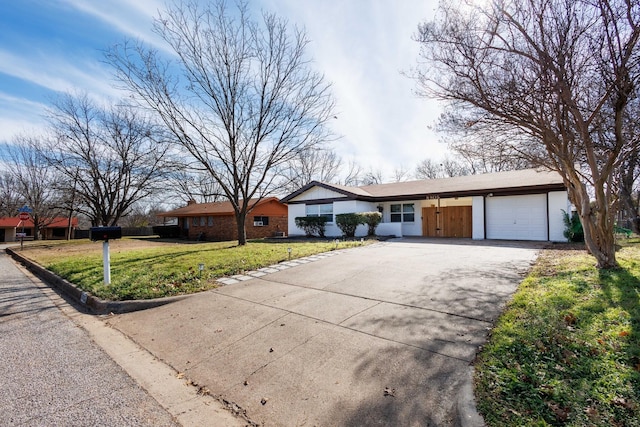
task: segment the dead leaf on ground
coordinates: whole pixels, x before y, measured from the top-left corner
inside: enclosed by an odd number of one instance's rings
[[[554,403],[547,403],[548,407],[552,410],[558,420],[563,422],[567,420],[569,415],[568,408],[563,408],[558,405]]]
[[[209,389],[203,386],[197,390],[197,394],[205,396],[207,396],[211,394]]]
[[[597,409],[596,409],[592,407],[588,407],[585,409],[585,413],[591,418],[593,418],[598,417],[599,413],[598,413]]]
[[[610,402],[614,405],[618,406],[623,407],[626,409],[632,410],[635,409],[635,403],[624,398],[620,397],[616,397]]]
[[[262,398],[261,400],[261,404],[264,405],[268,402],[269,399],[267,398]]]
[[[179,372],[176,376],[176,378],[181,379],[182,379],[186,376],[185,375],[183,372]]]
[[[396,397],[395,396],[396,389],[394,388],[385,387],[384,392],[384,396]]]

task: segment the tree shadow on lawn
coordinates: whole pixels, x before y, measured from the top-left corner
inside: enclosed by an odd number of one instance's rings
[[[607,303],[608,307],[613,308],[621,307],[628,315],[628,319],[619,319],[627,325],[618,335],[627,339],[627,345],[624,346],[627,358],[627,362],[638,372],[637,379],[640,386],[640,278],[631,273],[628,269],[620,267],[615,269],[599,270],[598,273],[600,284]],[[637,398],[640,398],[640,392],[638,392]],[[640,405],[640,400],[636,403]]]

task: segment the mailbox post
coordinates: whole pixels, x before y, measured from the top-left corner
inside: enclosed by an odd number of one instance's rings
[[[110,262],[109,239],[120,239],[122,235],[121,227],[90,227],[90,239],[93,241],[103,241],[103,262],[104,284],[107,285],[111,283],[110,274]]]

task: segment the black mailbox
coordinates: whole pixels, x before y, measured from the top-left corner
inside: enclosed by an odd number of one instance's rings
[[[122,231],[121,227],[90,227],[90,239],[93,241],[107,241],[113,239],[120,239],[122,236]]]

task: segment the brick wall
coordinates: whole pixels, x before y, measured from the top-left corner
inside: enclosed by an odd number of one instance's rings
[[[237,224],[234,216],[213,216],[213,222],[211,226],[207,215],[204,226],[202,225],[198,216],[197,225],[193,225],[193,218],[188,218],[189,223],[188,240],[197,240],[201,235],[203,240],[212,241],[218,241],[237,240]],[[287,216],[269,216],[269,224],[265,226],[254,226],[254,215],[250,214],[245,223],[247,238],[251,239],[275,236],[277,232],[282,232],[286,233],[288,221]],[[181,221],[187,219],[181,217]]]

